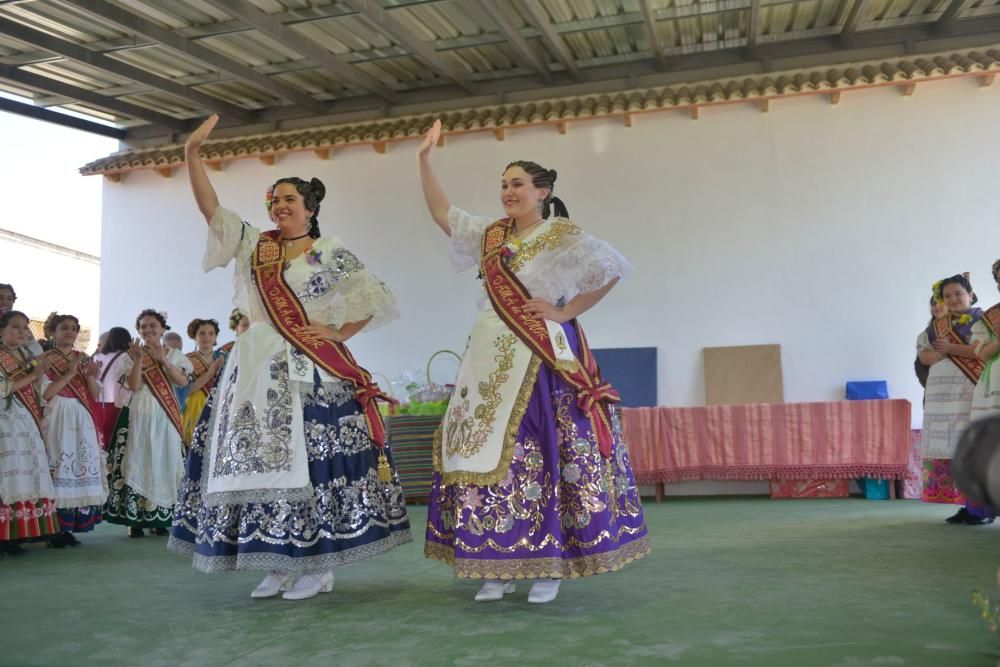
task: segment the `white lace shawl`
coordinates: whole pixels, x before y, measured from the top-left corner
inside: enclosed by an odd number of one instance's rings
[[[613,280],[627,278],[633,269],[629,262],[609,244],[586,233],[579,226],[564,218],[551,218],[524,239],[520,252],[526,260],[511,259],[516,274],[534,298],[540,298],[557,305],[567,303],[579,294],[592,292],[605,286]],[[448,218],[451,234],[450,256],[455,270],[460,271],[479,265],[481,251],[481,241],[485,230],[495,219],[471,215],[453,206],[449,211]],[[484,290],[479,298],[480,306],[484,305],[486,298]]]

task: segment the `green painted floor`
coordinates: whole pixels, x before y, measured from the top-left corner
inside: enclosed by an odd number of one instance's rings
[[[559,598],[547,606],[526,604],[527,584],[500,603],[473,603],[477,582],[453,580],[448,567],[422,559],[422,538],[376,560],[338,570],[334,592],[308,601],[251,600],[248,594],[262,576],[256,573],[202,575],[165,549],[165,538],[126,539],[124,527],[106,526],[81,537],[84,547],[56,551],[35,544],[23,558],[0,560],[0,665],[201,666],[412,665],[766,665],[859,667],[864,665],[993,666],[1000,662],[1000,640],[989,633],[970,601],[976,586],[994,591],[1000,556],[1000,525],[983,527],[951,526],[942,521],[951,508],[906,501],[823,500],[775,501],[762,498],[676,499],[645,505],[655,553],[618,573],[564,582]],[[410,509],[415,526],[423,525],[425,507]]]

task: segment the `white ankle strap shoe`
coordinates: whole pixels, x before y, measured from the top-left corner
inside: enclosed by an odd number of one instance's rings
[[[505,594],[511,594],[515,592],[516,588],[514,583],[510,581],[488,580],[481,588],[475,597],[475,601],[497,601],[502,599]]]

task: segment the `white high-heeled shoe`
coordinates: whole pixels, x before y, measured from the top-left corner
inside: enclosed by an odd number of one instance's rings
[[[553,601],[557,597],[560,585],[561,579],[553,579],[549,578],[536,580],[529,592],[528,602],[535,604],[543,604]]]
[[[271,571],[252,592],[251,597],[256,599],[275,597],[279,592],[285,591],[292,577],[287,573]]]
[[[513,594],[516,590],[515,584],[511,581],[487,580],[475,596],[475,601],[497,601],[502,599],[505,594]]]
[[[304,574],[298,578],[295,582],[283,595],[283,599],[290,600],[301,600],[314,597],[320,593],[328,593],[332,591],[334,579],[334,574],[330,571],[319,573],[312,573]]]

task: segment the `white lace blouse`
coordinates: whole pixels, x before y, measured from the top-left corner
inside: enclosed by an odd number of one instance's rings
[[[371,319],[364,329],[369,331],[396,319],[399,315],[395,297],[388,287],[366,268],[364,264],[335,237],[321,237],[315,241],[310,251],[286,263],[284,278],[300,300],[311,322],[341,327],[346,323]],[[235,258],[233,305],[249,315],[251,322],[267,321],[268,317],[251,278],[251,260],[261,232],[241,219],[236,213],[220,206],[212,218],[203,263],[204,271],[224,267]]]
[[[582,293],[594,292],[616,279],[628,278],[633,269],[630,263],[609,244],[585,232],[576,224],[565,218],[549,218],[537,227],[523,239],[517,253],[508,260],[516,275],[534,298],[539,298],[555,305],[563,305]],[[480,263],[482,238],[486,228],[496,219],[482,216],[474,216],[456,207],[450,207],[448,218],[451,234],[450,256],[455,270],[460,271],[476,266]],[[488,302],[484,288],[477,299],[481,309]]]

